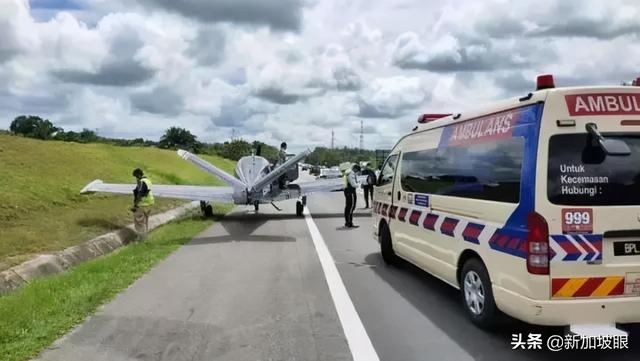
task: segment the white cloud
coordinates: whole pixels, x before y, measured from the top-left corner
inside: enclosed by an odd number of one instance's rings
[[[364,118],[396,118],[414,110],[417,106],[423,104],[427,98],[429,94],[426,87],[418,77],[408,77],[399,76],[395,77],[376,79],[368,85],[358,97],[359,110],[357,115]]]
[[[27,0],[1,0],[0,3],[0,31],[0,64],[20,53],[38,46],[38,38],[32,33],[31,29],[33,22],[29,14],[29,5]]]
[[[489,71],[519,68],[524,68],[530,65],[534,59],[532,48],[522,47],[520,43],[512,40],[480,41],[469,41],[464,43],[459,39],[451,35],[444,35],[428,45],[423,44],[418,35],[412,32],[408,32],[399,36],[396,40],[392,56],[393,64],[404,69],[421,69],[435,72],[478,71]],[[527,45],[532,45],[529,41]]]
[[[305,3],[300,0],[276,0],[272,1],[254,0],[219,0],[215,1],[203,0],[184,0],[180,1],[168,0],[138,0],[143,4],[161,8],[181,14],[185,16],[207,22],[227,22],[256,25],[266,25],[277,30],[297,30],[301,27],[302,7]]]
[[[585,1],[530,0],[515,3],[504,0],[451,2],[447,0],[390,2],[384,0],[262,1],[256,0],[190,1],[146,0],[82,0],[80,9],[30,9],[28,0],[0,0],[0,109],[3,115],[0,126],[6,128],[14,115],[36,113],[72,130],[88,127],[112,136],[157,137],[172,124],[188,128],[205,140],[225,141],[233,132],[250,140],[256,138],[276,144],[285,139],[294,151],[310,146],[329,146],[332,129],[338,146],[358,146],[360,121],[364,119],[366,148],[388,147],[413,126],[419,112],[459,112],[507,96],[516,96],[533,88],[536,74],[554,72],[558,85],[614,84],[637,77],[639,9],[635,0]]]

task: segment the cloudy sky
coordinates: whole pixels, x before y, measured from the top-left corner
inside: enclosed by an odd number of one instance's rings
[[[6,128],[16,115],[38,114],[69,130],[94,129],[103,136],[158,138],[170,125],[188,128],[203,141],[225,141],[235,134],[247,140],[259,139],[274,144],[287,140],[293,150],[329,145],[333,129],[337,145],[358,146],[361,119],[364,124],[365,148],[389,148],[400,135],[411,129],[420,112],[459,112],[500,98],[518,96],[532,89],[536,74],[554,73],[557,85],[619,84],[640,74],[640,4],[635,0],[538,0],[532,1],[414,0],[0,0],[0,128]]]

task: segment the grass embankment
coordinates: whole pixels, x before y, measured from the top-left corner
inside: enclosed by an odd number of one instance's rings
[[[0,298],[0,359],[10,361],[25,360],[32,357],[70,330],[104,303],[109,300],[181,245],[203,230],[214,221],[195,217],[166,225],[151,233],[147,241],[132,244],[106,256],[89,261],[58,275],[36,280],[12,294]],[[224,214],[231,209],[231,205],[215,206],[216,213]]]
[[[128,210],[131,204],[131,196],[118,196],[102,194],[80,195],[79,191],[89,182],[96,179],[114,183],[133,183],[132,170],[137,167],[141,167],[155,184],[222,185],[222,182],[179,157],[172,151],[153,148],[121,147],[102,144],[82,144],[35,140],[0,133],[0,271],[28,259],[35,254],[60,250],[131,223],[131,215]],[[218,157],[202,156],[209,161],[233,175],[235,162]],[[183,202],[175,200],[158,200],[155,213],[165,210]]]

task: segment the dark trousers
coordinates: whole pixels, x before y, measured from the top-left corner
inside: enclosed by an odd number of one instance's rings
[[[345,221],[345,225],[349,226],[353,224],[353,213],[356,206],[357,198],[355,189],[351,188],[344,189],[345,201],[345,208],[344,213]]]
[[[369,198],[370,196],[372,203],[373,201],[373,190],[374,186],[372,185],[366,185],[364,186],[363,187],[364,196],[366,207],[367,208],[369,208]]]

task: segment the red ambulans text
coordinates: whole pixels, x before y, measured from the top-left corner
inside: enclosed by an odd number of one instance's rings
[[[498,139],[511,136],[515,112],[507,112],[471,120],[454,125],[448,143],[449,145],[470,144],[491,139]]]
[[[640,114],[640,94],[619,93],[615,94],[584,94],[566,95],[565,100],[568,108],[569,114],[573,116],[596,115],[615,115]]]

